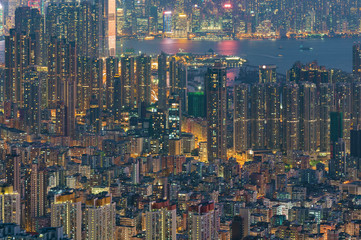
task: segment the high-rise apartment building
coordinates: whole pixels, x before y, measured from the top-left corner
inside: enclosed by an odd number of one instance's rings
[[[261,149],[265,148],[266,144],[265,145],[266,137],[266,113],[265,88],[265,84],[255,84],[251,86],[250,100],[251,98],[251,115],[250,113],[251,120],[251,130],[252,148],[257,149]]]
[[[65,234],[72,239],[77,240],[81,240],[82,232],[82,208],[80,199],[76,198],[74,193],[66,193],[57,196],[56,195],[54,201],[51,205],[51,227],[58,227],[62,226]]]
[[[94,196],[86,201],[85,207],[84,220],[83,222],[85,226],[85,239],[89,240],[94,239],[113,240],[115,232],[115,203],[112,202],[112,197],[109,195],[105,196],[101,195],[102,196]]]
[[[277,150],[281,149],[281,138],[282,134],[281,117],[281,88],[279,84],[274,83],[270,83],[265,85],[265,116],[267,124],[266,127],[266,134],[265,132],[266,138],[265,143],[268,149]]]
[[[0,221],[3,223],[14,223],[20,225],[21,221],[21,198],[20,193],[14,190],[13,186],[7,185],[4,186],[0,186]]]
[[[146,212],[145,217],[145,225],[147,230],[146,233],[146,240],[159,239],[164,239],[175,240],[176,238],[176,207],[175,205],[170,205],[168,201],[164,201],[158,202],[151,203],[149,211]]]
[[[320,83],[319,94],[319,99],[320,103],[319,108],[319,114],[320,134],[320,151],[325,152],[329,152],[330,150],[330,113],[335,110],[334,109],[334,84],[327,83],[321,84]]]
[[[158,108],[162,109],[166,109],[167,101],[167,56],[163,51],[158,57]]]
[[[250,140],[249,117],[249,92],[250,86],[247,84],[239,84],[235,86],[234,91],[234,134],[233,138],[234,142],[234,151],[239,152],[246,151],[249,147]]]
[[[276,69],[277,69],[276,65],[260,65],[259,68],[259,83],[272,83],[277,81],[277,74]]]
[[[300,146],[304,151],[311,152],[315,152],[317,149],[319,137],[318,116],[317,91],[316,84],[310,83],[305,82],[305,83],[300,84],[300,93],[299,97],[300,101],[299,100],[300,106],[299,104],[300,112]]]
[[[282,110],[283,120],[283,141],[284,149],[288,151],[297,150],[300,148],[299,141],[299,120],[300,122],[299,113],[299,88],[297,84],[287,84],[283,86],[282,94],[283,98],[283,106]]]
[[[207,141],[208,161],[212,162],[217,159],[226,160],[227,158],[226,135],[226,70],[218,61],[214,67],[209,68],[206,74],[205,79],[205,89],[207,108]]]
[[[114,57],[110,57],[105,60],[106,66],[106,85],[105,92],[106,90],[105,98],[105,102],[106,108],[108,111],[112,111],[114,106],[114,79],[116,75],[119,75],[119,59]]]
[[[135,93],[135,89],[134,86],[135,82],[134,61],[134,57],[126,56],[128,57],[122,57],[121,60],[121,86],[122,90],[121,92],[122,104],[122,108],[129,109],[133,108],[135,105],[135,101],[134,97]]]
[[[355,75],[361,76],[361,44],[358,43],[353,45],[352,56],[353,70],[353,74],[357,74]]]
[[[201,239],[218,239],[218,232],[220,227],[219,210],[215,206],[214,202],[204,202],[206,203],[201,203],[197,205],[189,207],[188,220],[188,236],[190,240]]]
[[[169,78],[170,90],[170,94],[174,95],[178,95],[180,98],[182,106],[182,112],[186,112],[188,104],[187,99],[187,80],[188,78],[187,73],[188,75],[187,67],[186,63],[181,59],[178,59],[180,58],[175,56],[170,59],[169,64]]]
[[[144,54],[139,56],[136,59],[136,87],[137,85],[136,92],[136,105],[139,109],[143,103],[145,107],[146,106],[149,106],[151,102],[151,57]]]

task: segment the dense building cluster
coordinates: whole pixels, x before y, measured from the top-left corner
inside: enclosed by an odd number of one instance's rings
[[[228,0],[224,1],[218,0],[205,1],[197,0],[174,0],[170,1],[158,0],[132,0],[128,1],[117,1],[117,35],[122,36],[144,38],[144,37],[164,35],[168,37],[200,39],[222,39],[238,37],[259,37],[263,38],[280,36],[297,37],[306,37],[311,35],[326,34],[332,36],[340,34],[357,34],[360,30],[360,3],[356,0],[349,1],[323,0],[313,1],[275,0]]]
[[[128,51],[116,54],[116,35],[149,35],[161,32],[172,37],[184,37],[191,33],[212,32],[234,37],[238,23],[253,33],[260,29],[259,23],[272,24],[277,31],[303,32],[311,25],[310,32],[358,32],[358,1],[258,1],[220,2],[150,1],[64,2],[40,4],[34,0],[25,6],[14,8],[17,4],[9,0],[5,9],[7,22],[5,42],[5,64],[0,71],[0,239],[99,240],[175,239],[206,240],[275,239],[316,240],[360,239],[361,215],[361,129],[361,44],[353,45],[353,74],[320,66],[315,62],[304,64],[297,61],[284,77],[278,73],[276,65],[245,66],[245,60],[239,57],[218,55],[211,50],[204,54],[186,53],[150,55]],[[234,82],[228,78],[227,73],[236,69],[239,73]]]
[[[333,0],[319,0],[315,1],[309,0],[300,1],[292,0],[213,0],[209,1],[197,0],[123,0],[67,1],[35,0],[7,0],[2,3],[0,10],[0,36],[7,34],[15,22],[15,9],[19,6],[28,6],[39,10],[46,17],[45,26],[46,31],[52,31],[50,36],[57,33],[79,43],[81,47],[81,52],[95,44],[108,46],[112,52],[115,48],[116,37],[126,37],[142,39],[157,37],[188,38],[197,40],[204,39],[261,38],[290,37],[302,38],[327,35],[331,37],[337,36],[356,35],[360,33],[360,2],[356,0],[343,1]],[[94,34],[104,36],[96,41],[91,38]],[[58,23],[62,26],[58,29],[52,28]],[[102,48],[97,49],[93,48],[93,51],[104,52]]]

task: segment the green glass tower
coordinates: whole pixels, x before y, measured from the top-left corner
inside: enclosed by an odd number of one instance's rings
[[[202,118],[206,116],[206,112],[205,97],[204,92],[189,92],[188,95],[188,113],[190,116],[197,117],[202,117]]]
[[[343,137],[343,114],[340,112],[331,112],[330,115],[330,137],[331,143],[336,142],[341,138]]]

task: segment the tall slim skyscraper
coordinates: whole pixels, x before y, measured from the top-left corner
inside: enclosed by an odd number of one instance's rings
[[[114,77],[117,75],[119,75],[119,66],[118,68],[119,63],[119,59],[114,57],[110,57],[106,59],[106,93],[105,98],[106,104],[106,108],[108,111],[112,111],[114,106]]]
[[[322,83],[324,84],[320,84],[319,95],[320,103],[319,107],[320,131],[320,151],[325,152],[329,152],[330,150],[330,112],[334,111],[334,84],[326,83]]]
[[[103,97],[102,98],[103,88],[103,77],[102,79],[103,73],[103,63],[102,59],[93,58],[92,60],[91,58],[90,69],[90,80],[91,78],[90,87],[90,105],[93,105],[93,108],[97,108],[102,109],[103,105],[102,103]]]
[[[352,128],[354,129],[358,129],[356,128],[361,127],[361,83],[359,82],[355,82],[357,83],[353,83],[352,89],[353,87],[352,98]]]
[[[149,106],[151,102],[151,57],[144,54],[139,56],[136,59],[136,80],[137,84],[136,95],[136,104],[139,109],[143,103],[145,106]]]
[[[346,163],[347,165],[346,145],[345,141],[341,138],[338,139],[338,140],[332,143],[331,148],[331,158],[329,162],[329,171],[330,177],[335,178],[333,179],[338,179],[342,178],[346,176]]]
[[[23,6],[16,9],[15,14],[15,29],[18,34],[29,36],[31,44],[30,50],[31,48],[31,58],[32,62],[29,63],[32,65],[44,65],[46,55],[44,49],[44,17],[41,15],[39,10],[32,8]]]
[[[167,101],[167,56],[163,51],[158,57],[158,108],[162,109],[166,109]]]
[[[23,84],[25,71],[28,67],[30,62],[30,40],[28,36],[21,34],[17,33],[15,29],[11,29],[9,36],[5,36],[5,71],[6,75],[4,85],[4,101],[10,101],[16,104],[22,108],[24,100],[23,101],[24,91]]]
[[[126,109],[130,109],[134,107],[135,100],[134,97],[135,93],[134,88],[135,81],[134,64],[134,59],[135,58],[127,56],[129,57],[122,57],[121,60],[121,84],[122,92],[121,90],[122,102],[122,107]]]
[[[122,103],[122,91],[121,82],[121,78],[119,75],[115,75],[114,78],[114,85],[113,104],[113,109],[112,109],[115,120],[115,121],[119,121],[121,117]]]
[[[353,45],[353,50],[352,54],[353,58],[352,57],[353,65],[353,74],[360,76],[361,76],[361,44],[358,43]]]
[[[212,162],[217,159],[227,160],[226,133],[226,89],[226,69],[222,67],[220,62],[217,62],[214,67],[209,68],[206,74],[205,79],[205,88],[207,107],[207,141],[208,161]]]
[[[29,167],[25,175],[25,211],[24,213],[25,227],[27,231],[36,231],[38,230],[34,220],[38,217],[44,216],[46,212],[45,206],[46,202],[46,192],[47,184],[45,178],[45,171],[41,163],[40,164],[36,158]]]
[[[172,58],[169,63],[169,78],[170,90],[170,94],[177,95],[179,96],[181,101],[182,107],[182,112],[186,112],[188,104],[187,101],[187,83],[188,75],[187,66],[185,62],[177,57],[172,57]]]
[[[5,161],[5,179],[7,184],[11,186],[12,186],[14,191],[20,193],[20,182],[21,178],[20,173],[20,156],[15,153],[17,152],[14,152],[6,156]]]
[[[169,104],[168,113],[168,127],[169,137],[168,135],[169,143],[169,154],[172,155],[181,155],[182,153],[181,129],[181,121],[182,113],[181,102],[179,96],[175,95],[171,95],[168,100]]]
[[[266,146],[265,142],[266,138],[266,118],[265,113],[266,115],[265,109],[266,105],[265,98],[265,88],[264,84],[256,84],[251,87],[251,130],[252,148],[258,149],[262,149]]]
[[[343,127],[343,113],[339,112],[330,112],[330,140],[332,144],[332,142],[336,142],[341,138],[343,138],[343,132],[344,134]]]
[[[346,144],[347,153],[348,151],[349,153],[350,145],[350,132],[352,125],[351,126],[352,120],[352,84],[350,83],[337,83],[335,88],[336,104],[336,110],[340,112],[342,112],[343,118],[343,137],[342,137]]]
[[[283,97],[282,101],[283,111],[282,116],[283,114],[283,141],[284,149],[288,151],[299,150],[299,105],[298,107],[299,101],[299,88],[297,84],[287,84],[283,86],[283,91],[282,95]]]
[[[265,143],[268,149],[279,150],[281,147],[281,134],[282,136],[281,127],[281,88],[279,84],[274,83],[270,83],[265,85],[265,115],[267,124],[266,125],[266,139]]]
[[[104,0],[105,4],[106,14],[107,22],[106,27],[107,25],[107,49],[108,51],[106,56],[115,56],[116,54],[116,0]]]
[[[350,155],[352,157],[361,158],[361,130],[351,130],[351,138]]]
[[[233,135],[234,143],[234,151],[239,152],[246,151],[249,147],[249,141],[250,143],[249,134],[249,109],[248,105],[249,91],[250,86],[247,84],[239,84],[235,86],[234,91],[234,137]]]
[[[25,124],[30,133],[36,134],[40,134],[40,130],[41,126],[40,124],[41,118],[41,85],[39,74],[37,71],[36,67],[32,67],[27,70],[25,74],[24,89],[24,100]]]
[[[300,146],[303,150],[308,152],[312,152],[316,151],[318,145],[319,133],[318,123],[317,116],[318,111],[317,104],[317,89],[315,84],[311,83],[301,83],[300,86],[300,119]]]

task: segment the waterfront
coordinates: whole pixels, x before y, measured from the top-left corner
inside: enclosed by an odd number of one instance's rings
[[[317,60],[319,64],[331,68],[337,68],[348,72],[352,72],[352,46],[354,42],[361,41],[361,39],[338,39],[327,39],[297,40],[289,39],[267,40],[252,40],[248,39],[242,40],[229,40],[216,42],[214,41],[195,41],[180,39],[158,39],[146,41],[127,40],[123,41],[123,49],[120,41],[118,41],[117,52],[119,54],[127,49],[133,48],[136,53],[141,52],[149,54],[158,54],[162,51],[172,54],[177,52],[182,48],[185,52],[200,53],[204,53],[211,49],[220,54],[229,55],[235,55],[247,59],[250,65],[273,64],[277,64],[279,72],[285,74],[288,69],[298,60],[305,63]],[[0,61],[4,63],[4,41],[0,41]],[[300,51],[300,45],[313,48],[309,51]]]
[[[248,39],[242,40],[229,40],[216,42],[214,41],[194,41],[182,39],[159,39],[144,41],[127,40],[123,41],[123,49],[119,41],[117,48],[119,54],[127,49],[133,48],[136,53],[141,52],[149,54],[157,54],[163,51],[167,53],[176,53],[182,48],[185,52],[200,53],[204,53],[211,49],[220,54],[240,56],[248,60],[250,65],[273,64],[277,64],[279,73],[284,73],[298,60],[305,63],[317,60],[319,64],[331,68],[337,68],[348,72],[352,72],[352,47],[353,43],[361,39],[349,38],[346,39],[338,38],[336,39],[314,39],[300,40],[288,39],[266,40],[252,40]],[[313,48],[309,51],[304,51],[300,50],[300,45]]]

